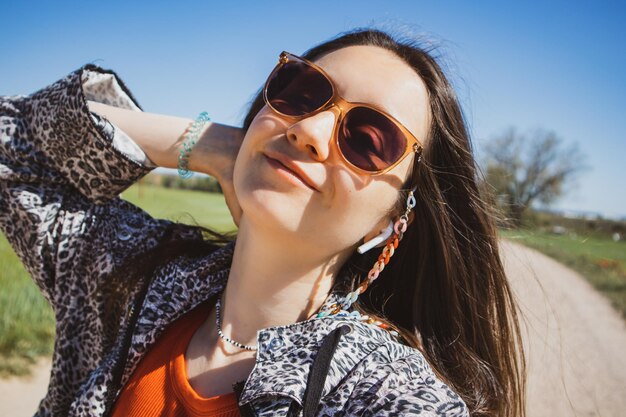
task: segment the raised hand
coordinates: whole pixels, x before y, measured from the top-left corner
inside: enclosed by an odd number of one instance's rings
[[[246,132],[241,128],[211,122],[202,132],[189,157],[189,168],[193,171],[206,173],[216,178],[221,186],[226,202],[234,222],[238,227],[242,212],[233,185],[233,174],[235,161]]]

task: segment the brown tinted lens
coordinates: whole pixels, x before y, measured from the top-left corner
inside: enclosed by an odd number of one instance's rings
[[[267,90],[267,97],[272,107],[284,114],[292,116],[302,116],[312,112],[323,106],[332,96],[332,87],[328,80],[318,71],[314,68],[304,63],[296,61],[290,61],[283,65],[273,74],[268,83]]]
[[[403,154],[406,148],[406,137],[398,127],[386,116],[372,109],[365,107],[355,107],[348,112],[343,120],[338,132],[338,141],[340,149],[347,160],[361,169],[369,171],[376,171],[386,168],[398,160]]]

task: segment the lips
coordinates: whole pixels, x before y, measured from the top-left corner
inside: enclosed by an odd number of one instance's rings
[[[279,164],[299,179],[306,185],[310,188],[315,191],[319,191],[310,178],[300,169],[294,164],[286,157],[280,154],[274,153],[264,155],[272,162]]]

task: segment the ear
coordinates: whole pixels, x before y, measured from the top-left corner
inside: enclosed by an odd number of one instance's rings
[[[375,237],[381,233],[388,225],[390,220],[395,223],[399,217],[393,220],[387,217],[385,217],[373,228],[364,236],[363,243]],[[415,212],[411,211],[408,216],[408,225],[410,225],[414,218],[414,213]]]
[[[373,228],[366,234],[362,242],[366,242],[372,239],[378,235],[388,226],[390,219],[387,217],[385,217]]]

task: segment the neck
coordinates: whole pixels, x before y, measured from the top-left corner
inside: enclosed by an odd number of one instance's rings
[[[256,331],[269,327],[284,325],[306,320],[313,317],[322,305],[329,293],[335,276],[348,256],[349,252],[329,256],[301,241],[297,241],[289,236],[277,236],[276,231],[253,229],[243,216],[241,220],[233,255],[232,263],[222,305],[222,331],[233,340],[246,345],[256,345]]]

